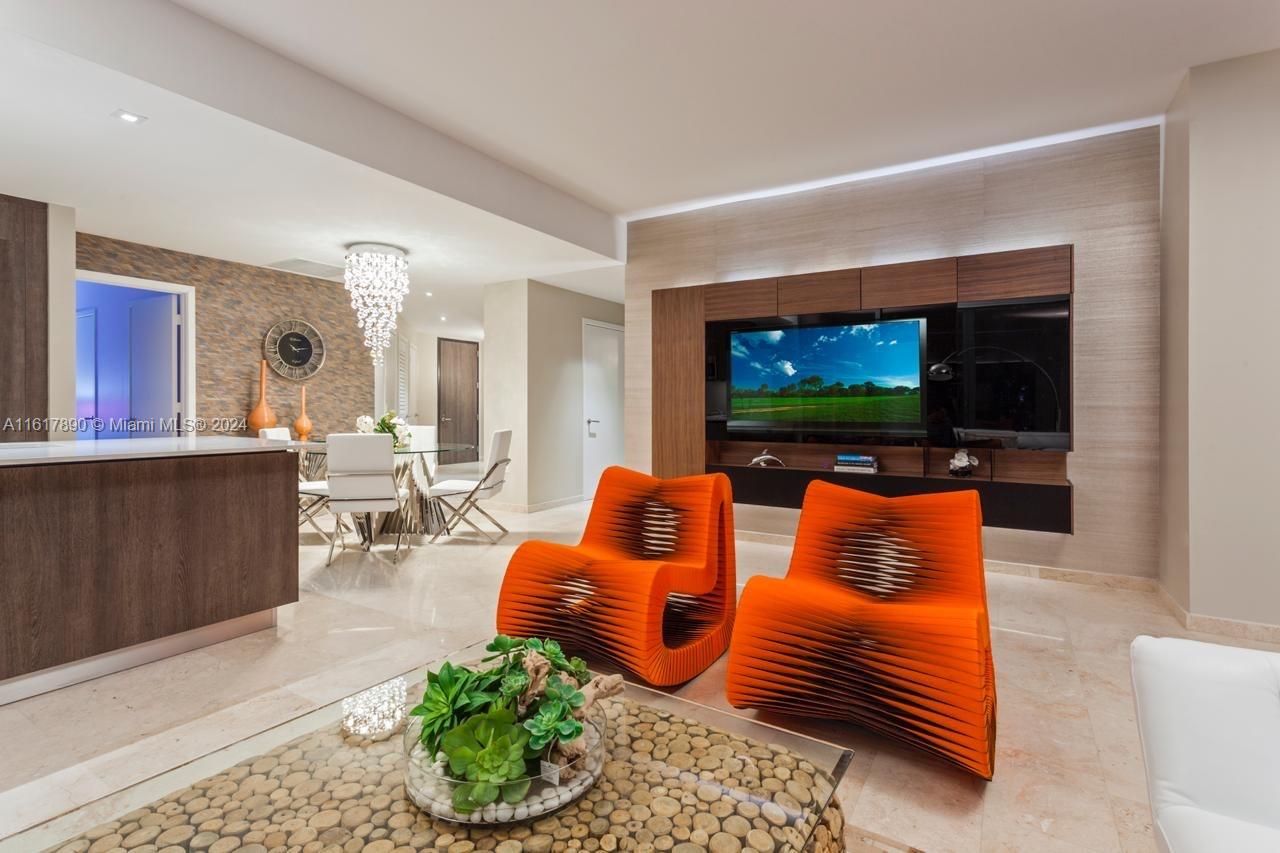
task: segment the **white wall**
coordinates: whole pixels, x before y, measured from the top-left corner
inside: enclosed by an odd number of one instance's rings
[[[582,460],[585,425],[583,410],[582,319],[593,319],[620,325],[625,321],[623,304],[595,298],[530,280],[528,301],[529,319],[529,408],[531,465],[528,501],[534,507],[590,497],[582,494]]]
[[[1161,245],[1161,380],[1160,463],[1161,501],[1159,581],[1183,609],[1189,608],[1190,594],[1188,396],[1188,287],[1190,126],[1189,121],[1190,76],[1186,76],[1167,111],[1163,143]]]
[[[482,436],[488,436],[492,430],[510,428],[513,433],[505,487],[499,502],[520,510],[529,505],[529,360],[528,283],[526,279],[487,285],[484,294],[485,352],[481,367],[482,405]]]
[[[1197,614],[1280,625],[1280,561],[1276,554],[1276,483],[1280,481],[1280,464],[1269,431],[1280,419],[1280,380],[1275,369],[1280,296],[1275,259],[1280,230],[1280,50],[1192,68],[1188,82],[1189,150],[1187,289],[1186,309],[1188,364],[1187,380],[1189,545],[1190,551],[1189,610]],[[1166,510],[1174,513],[1181,496],[1167,491]],[[1176,191],[1176,182],[1168,183],[1165,192]]]
[[[416,423],[431,425],[437,424],[437,336],[415,332],[413,339],[417,353],[414,382],[416,389],[415,400],[416,404],[412,419]]]
[[[51,419],[66,419],[74,419],[76,410],[75,365],[76,317],[76,241],[75,208],[48,204],[48,413]],[[50,440],[64,440],[74,438],[74,431],[51,428],[48,436]]]
[[[582,490],[582,319],[594,319],[617,324],[623,323],[624,306],[534,281],[520,280],[487,286],[485,292],[485,353],[482,363],[483,424],[485,437],[495,428],[513,428],[512,460],[501,502],[515,509],[532,510],[583,499]]]

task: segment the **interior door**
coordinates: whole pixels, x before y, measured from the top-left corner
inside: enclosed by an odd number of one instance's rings
[[[584,418],[582,452],[583,494],[587,499],[594,495],[602,471],[609,466],[622,464],[624,452],[623,419],[623,377],[624,373],[623,330],[614,326],[586,321],[583,325],[583,412]]]
[[[177,435],[178,431],[178,375],[177,296],[172,294],[158,294],[136,300],[129,305],[129,334],[130,418],[136,426],[129,432],[132,437]]]
[[[477,342],[437,338],[437,393],[438,441],[442,443],[466,443],[472,445],[477,449],[440,454],[439,461],[443,464],[478,461],[479,457],[479,346]]]

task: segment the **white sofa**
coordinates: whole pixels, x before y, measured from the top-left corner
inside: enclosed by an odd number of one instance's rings
[[[1280,851],[1280,654],[1180,639],[1140,636],[1131,645],[1132,676],[1137,714],[1157,844],[1164,853],[1217,853],[1221,851]]]

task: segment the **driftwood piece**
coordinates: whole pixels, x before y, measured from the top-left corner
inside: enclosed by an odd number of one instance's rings
[[[610,697],[621,693],[625,686],[623,676],[615,674],[616,675],[597,675],[580,689],[585,699],[582,706],[574,710],[573,714],[575,718],[582,720],[595,703],[601,699]]]

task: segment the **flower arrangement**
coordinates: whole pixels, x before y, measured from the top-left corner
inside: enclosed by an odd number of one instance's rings
[[[592,747],[603,747],[603,724],[590,731],[593,715],[602,720],[597,701],[622,691],[622,676],[593,676],[579,657],[567,657],[556,640],[498,635],[486,646],[487,656],[475,667],[444,663],[437,671],[429,672],[422,702],[409,712],[418,722],[410,731],[417,737],[409,752],[432,762],[429,768],[418,768],[418,779],[433,775],[448,778],[450,813],[443,816],[464,819],[482,811],[484,820],[517,819],[554,808],[581,794],[593,779],[580,778],[570,786],[579,762]],[[534,806],[543,807],[531,812],[527,801],[536,782],[548,782]],[[435,791],[428,780],[424,796],[433,813],[441,814]]]
[[[376,423],[373,418],[367,415],[358,417],[355,424],[357,432],[364,433],[380,433],[392,435],[394,446],[398,448],[408,447],[412,437],[406,422],[403,418],[396,416],[394,412],[388,411]]]

